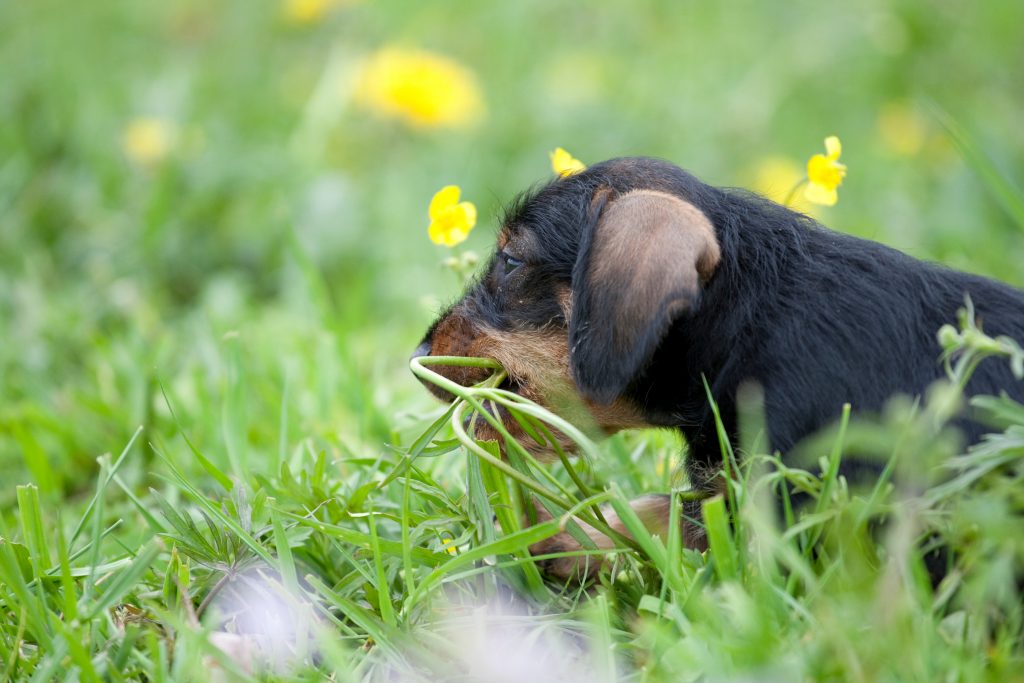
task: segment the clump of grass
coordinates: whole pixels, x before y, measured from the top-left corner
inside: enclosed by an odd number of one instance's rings
[[[997,431],[963,455],[951,421],[962,406],[962,389],[971,370],[986,357],[1020,369],[1024,353],[1012,340],[990,338],[975,326],[968,310],[959,329],[942,330],[951,377],[916,403],[896,399],[878,420],[842,419],[835,429],[802,445],[803,468],[764,451],[756,392],[746,399],[742,461],[722,442],[731,477],[726,495],[702,503],[710,548],[705,554],[684,548],[674,528],[666,539],[650,534],[631,513],[627,500],[665,484],[655,461],[668,461],[677,444],[659,433],[641,433],[597,445],[571,423],[500,387],[503,369],[481,359],[416,359],[412,370],[456,396],[411,442],[372,454],[344,453],[333,460],[307,442],[283,459],[277,472],[240,480],[187,441],[185,451],[210,477],[201,487],[181,469],[182,458],[164,445],[154,449],[167,480],[160,490],[135,491],[120,476],[138,433],[117,459],[103,458],[96,490],[74,524],[48,523],[35,486],[18,487],[18,528],[0,528],[0,665],[10,680],[206,680],[212,672],[229,679],[309,680],[330,672],[338,681],[472,679],[508,657],[542,662],[563,681],[581,671],[591,680],[667,681],[754,678],[761,680],[1011,680],[1024,666],[1024,615],[1018,586],[1024,565],[1024,407],[1005,397],[975,397]],[[553,584],[542,576],[528,546],[562,529],[581,538],[585,554],[605,560],[589,586]],[[607,531],[599,506],[611,506],[632,531],[609,552],[589,546],[575,519]],[[538,463],[494,415],[498,406],[559,456],[554,464]],[[859,490],[839,474],[843,458],[878,457],[883,473],[872,486]],[[457,386],[431,370],[431,365],[457,363],[492,369],[492,377],[476,387]],[[925,564],[935,545],[949,548],[946,576],[933,588]],[[503,437],[503,447],[473,437],[473,425],[483,419]],[[670,490],[676,521],[689,490],[678,480]],[[569,437],[584,457],[573,461],[552,436],[555,431]],[[528,524],[534,498],[552,512],[552,520]],[[810,501],[798,511],[787,503],[796,492]],[[495,649],[481,661],[479,648]]]

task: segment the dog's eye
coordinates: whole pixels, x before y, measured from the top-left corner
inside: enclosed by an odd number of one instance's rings
[[[504,266],[503,271],[506,276],[524,263],[503,252],[501,256]]]

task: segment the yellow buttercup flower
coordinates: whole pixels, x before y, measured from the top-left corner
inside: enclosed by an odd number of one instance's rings
[[[846,174],[846,166],[838,161],[841,154],[841,144],[837,136],[831,136],[825,139],[826,155],[816,154],[809,159],[807,166],[808,183],[803,194],[807,200],[816,204],[831,206],[837,202],[837,188],[841,183]]]
[[[283,7],[283,13],[286,19],[291,22],[297,24],[311,24],[322,20],[330,8],[331,0],[285,0]]]
[[[446,57],[425,51],[394,48],[386,48],[369,57],[361,66],[356,78],[355,99],[357,103],[379,114],[422,127],[459,127],[471,124],[481,116],[483,111],[482,97],[473,74],[461,65]]]
[[[149,117],[143,117],[131,121],[125,128],[121,137],[121,146],[124,153],[131,161],[141,166],[155,166],[165,159],[170,152],[175,135],[174,127],[168,122],[162,119]]]
[[[563,148],[559,147],[550,153],[550,157],[553,171],[561,177],[569,176],[586,170],[586,166]]]
[[[430,223],[428,229],[428,236],[434,243],[450,247],[454,246],[465,240],[476,223],[477,211],[475,205],[470,202],[459,202],[461,191],[459,187],[454,185],[450,185],[443,188],[434,195],[430,203],[429,210]]]

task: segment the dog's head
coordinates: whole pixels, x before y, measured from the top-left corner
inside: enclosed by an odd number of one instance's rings
[[[575,421],[586,420],[606,433],[647,424],[644,408],[629,389],[646,370],[673,323],[694,309],[704,286],[715,274],[721,251],[713,222],[698,206],[708,204],[710,197],[696,195],[709,189],[675,166],[653,159],[629,158],[604,162],[576,175],[560,178],[515,202],[504,215],[494,254],[476,283],[432,325],[414,355],[486,357],[500,362],[509,373],[505,387]],[[479,368],[434,367],[448,378],[466,386],[483,380],[488,372]],[[431,385],[438,397],[451,399],[445,392]]]

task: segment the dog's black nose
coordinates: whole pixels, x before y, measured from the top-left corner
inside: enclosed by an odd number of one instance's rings
[[[420,357],[429,356],[431,352],[431,343],[428,341],[424,341],[415,349],[410,358],[410,360]]]

